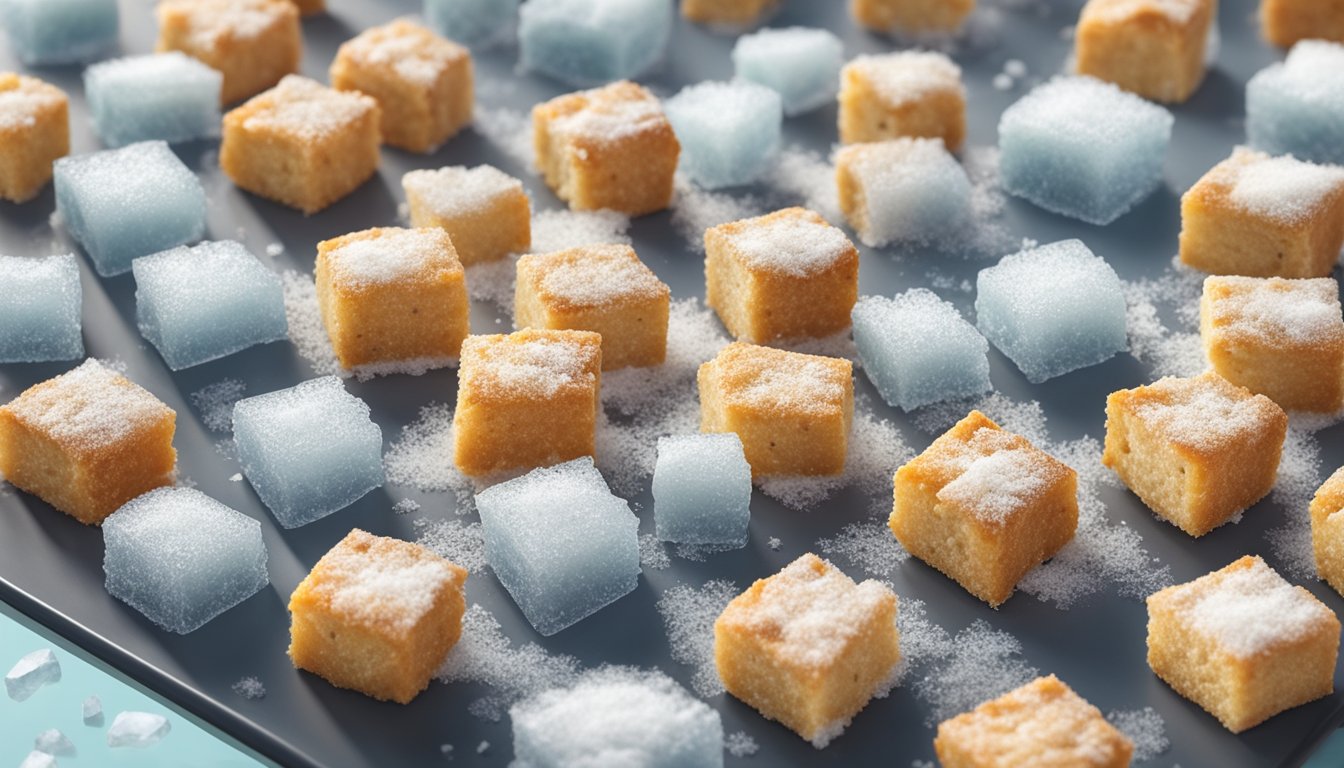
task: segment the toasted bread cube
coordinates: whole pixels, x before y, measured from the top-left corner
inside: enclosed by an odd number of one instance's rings
[[[941,768],[1007,768],[1011,766],[1032,766],[1036,768],[1128,768],[1134,751],[1133,743],[1103,717],[1102,713],[1053,675],[1035,680],[939,724],[934,744]]]
[[[1259,15],[1262,32],[1266,40],[1279,47],[1288,48],[1300,41],[1311,39],[1328,40],[1344,43],[1344,5],[1317,0],[1260,0]]]
[[[948,151],[955,152],[962,146],[966,131],[966,98],[960,68],[944,54],[929,52],[901,52],[877,55],[860,55],[842,69],[839,99],[839,135],[842,144],[880,141],[904,137],[942,139]]]
[[[465,605],[464,587],[468,571],[418,544],[372,535],[356,527],[321,558],[293,592],[288,607],[291,614],[291,643],[287,651],[296,668],[310,671],[338,687],[355,690],[379,700],[407,704],[424,689],[460,636]]]
[[[13,485],[36,496],[87,525],[98,525],[126,502],[150,490],[172,484],[175,478],[176,452],[172,444],[176,413],[146,390],[91,358],[71,371],[35,385],[0,408],[0,475]]]
[[[1198,538],[1233,518],[1269,493],[1275,481],[1288,421],[1285,412],[1270,399],[1230,383],[1211,370],[1193,378],[1166,377],[1150,385],[1114,392],[1107,397],[1106,433],[1102,460],[1151,510],[1190,535]]]
[[[405,174],[402,181],[408,204],[412,227],[439,227],[449,233],[463,266],[498,260],[509,254],[525,251],[531,244],[531,212],[529,199],[520,181],[489,165],[470,168],[459,166],[430,170],[415,170]]]
[[[1190,582],[1166,588],[1148,597],[1147,660],[1155,674],[1183,696],[1202,707],[1233,733],[1240,733],[1281,712],[1333,693],[1333,678],[1342,627],[1334,612],[1303,588],[1289,583],[1258,557],[1245,556],[1225,567]]]
[[[779,5],[780,0],[681,0],[681,15],[688,20],[696,23],[735,28],[746,28],[759,22]]]
[[[1217,17],[1217,0],[1090,0],[1082,10],[1075,37],[1077,73],[1112,82],[1124,89],[1154,101],[1176,103],[1185,102],[1200,85],[1206,73],[1206,49],[1211,27]]]
[[[298,72],[302,51],[302,35],[299,20],[299,8],[289,0],[160,0],[156,10],[159,28],[156,51],[180,51],[201,61],[223,74],[221,104],[230,104],[253,96],[277,84],[284,76]]]
[[[471,121],[474,103],[472,58],[468,49],[437,35],[421,25],[402,19],[383,26],[371,28],[341,45],[330,69],[331,87],[344,91],[358,91],[374,98],[382,110],[381,130],[384,143],[414,152],[431,153]]]
[[[850,315],[858,296],[859,253],[843,232],[812,211],[795,207],[710,228],[705,233],[706,302],[736,339],[757,343],[829,336],[850,327]]]
[[[734,432],[740,437],[753,477],[839,475],[844,469],[853,414],[852,364],[849,360],[804,354],[734,341],[698,369],[698,386],[701,404],[701,431],[708,433]]]
[[[1005,431],[979,411],[973,411],[930,445],[923,453],[900,468],[894,476],[894,504],[888,525],[897,539],[912,554],[959,583],[966,591],[996,608],[1011,596],[1017,584],[1030,570],[1053,556],[1073,538],[1078,523],[1077,472],[1032,445],[1025,437]]]
[[[457,405],[454,417],[454,463],[464,474],[476,476],[529,470],[595,454],[595,434],[602,364],[602,337],[594,332],[570,330],[525,329],[511,334],[469,336],[462,345]]]
[[[1344,325],[1337,281],[1331,278],[1295,279],[1212,276],[1205,279],[1200,308],[1203,349],[1214,370],[1230,382],[1266,396],[1286,410],[1334,413],[1344,408]]]
[[[669,206],[681,147],[656,97],[642,86],[626,80],[595,89],[563,95],[535,107],[532,112],[536,163],[548,186],[574,210],[612,209],[635,217],[663,209]]]
[[[458,359],[463,341],[469,333],[469,305],[464,273],[449,235],[441,229],[374,228],[318,243],[315,278],[321,316],[339,362],[346,370],[392,368],[419,371],[447,365]]]
[[[976,0],[849,0],[850,13],[857,24],[877,32],[916,35],[923,33],[946,33],[956,31],[975,8]]]
[[[883,696],[900,659],[899,636],[895,625],[897,598],[887,587],[871,579],[858,584],[828,562],[808,552],[769,578],[759,580],[730,602],[714,623],[714,654],[717,671],[728,692],[758,710],[765,718],[777,720],[820,749],[840,734],[874,696]]]
[[[1311,503],[1310,511],[1314,557],[1318,574],[1338,592],[1344,595],[1344,513],[1344,481],[1344,467],[1341,467],[1319,487]]]
[[[515,321],[518,327],[593,331],[602,335],[602,370],[612,370],[626,367],[659,365],[665,360],[671,290],[641,261],[630,246],[617,244],[583,246],[553,253],[524,255],[517,263]]]
[[[1329,276],[1344,245],[1344,167],[1314,165],[1288,156],[1276,157],[1238,147],[1231,156],[1214,167],[1182,197],[1182,230],[1180,234],[1180,261],[1205,272],[1263,277],[1309,278]]]
[[[21,204],[32,199],[52,180],[54,161],[69,154],[70,147],[68,98],[62,90],[38,79],[6,72],[0,74],[0,199]]]
[[[380,108],[371,96],[333,90],[305,77],[288,75],[276,87],[257,96],[226,114],[220,153],[220,165],[238,187],[312,215],[349,194],[375,174],[379,162]]]

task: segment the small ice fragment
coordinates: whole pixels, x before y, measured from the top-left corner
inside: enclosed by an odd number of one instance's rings
[[[107,732],[106,741],[108,746],[114,748],[126,747],[141,748],[152,746],[162,740],[171,731],[171,725],[166,717],[156,714],[132,711],[124,711],[117,714]]]
[[[24,701],[45,685],[57,682],[61,679],[61,668],[53,651],[49,649],[42,649],[28,654],[19,660],[9,671],[5,677],[6,690],[10,698],[18,702]]]
[[[85,726],[100,727],[104,724],[104,717],[102,705],[98,696],[94,695],[90,695],[82,702],[82,718]]]

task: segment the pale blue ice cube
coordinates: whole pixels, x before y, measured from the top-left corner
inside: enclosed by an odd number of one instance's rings
[[[742,546],[747,542],[751,491],[751,472],[739,435],[732,433],[665,436],[659,439],[657,460],[652,482],[656,530],[659,539],[679,543]]]
[[[519,39],[521,62],[524,69],[539,72],[571,85],[588,86],[637,77],[652,68],[662,57],[671,34],[673,15],[672,0],[529,0],[520,9]]]
[[[1319,163],[1344,164],[1344,45],[1320,40],[1309,40],[1296,43],[1283,63],[1276,63],[1257,73],[1248,83],[1246,95],[1247,132],[1250,145],[1273,154],[1292,154],[1298,158]]]
[[[84,356],[81,319],[82,295],[78,267],[73,255],[38,258],[0,256],[0,346],[0,363],[58,361],[79,359]]]
[[[29,65],[67,64],[94,60],[116,49],[119,36],[118,0],[0,0],[0,15],[7,30],[12,49],[21,61]]]
[[[116,147],[147,140],[162,140],[172,143],[219,136],[221,131],[220,93],[222,86],[222,75],[205,64],[180,52],[174,51],[112,60],[90,66],[83,72],[86,96],[95,130],[106,145]]]
[[[509,33],[515,25],[520,0],[424,0],[424,13],[431,26],[441,35],[457,42],[471,46],[486,46],[499,41]]]
[[[664,103],[664,109],[681,145],[680,169],[700,186],[709,189],[743,185],[754,181],[767,170],[778,151],[781,139],[782,110],[780,96],[769,88],[749,82],[706,82],[686,87]]]
[[[853,333],[865,373],[888,404],[909,411],[928,404],[981,394],[992,390],[988,357],[988,341],[953,306],[926,289],[916,288],[893,297],[869,296],[861,298],[852,311]]]
[[[475,496],[482,523],[487,561],[533,627],[542,635],[550,636],[585,618],[635,589],[640,571],[637,528],[638,521],[625,501],[613,495],[589,457],[538,470],[494,486]]]
[[[854,223],[859,239],[871,247],[881,247],[895,242],[925,244],[954,244],[970,228],[972,187],[965,170],[947,150],[942,140],[934,138],[901,138],[892,140],[855,145],[842,151],[848,154],[847,172],[860,191],[864,210]]]
[[[1033,384],[1076,370],[1099,363],[1127,349],[1126,303],[1121,282],[1112,267],[1077,240],[1067,240],[1006,256],[997,265],[981,270],[977,280],[977,326],[987,339],[1015,363]]]
[[[843,44],[837,36],[824,29],[801,27],[768,28],[739,38],[731,53],[736,77],[771,88],[781,96],[784,114],[792,116],[813,110],[832,102],[836,96],[844,60]]]
[[[54,172],[57,209],[71,235],[84,247],[99,274],[108,278],[130,270],[133,259],[200,239],[205,229],[206,201],[201,182],[162,141],[154,141],[57,160]]]
[[[1174,120],[1169,111],[1101,80],[1079,76],[1056,78],[1036,88],[1004,112],[998,125],[1001,181],[1007,191],[1050,211],[1098,225],[1110,224],[1159,187]]]
[[[72,756],[76,754],[76,748],[72,741],[61,731],[55,728],[51,728],[43,731],[36,736],[34,742],[34,747],[37,751],[56,756]]]
[[[724,731],[720,714],[659,671],[645,672],[616,667],[604,667],[585,674],[571,687],[550,689],[519,702],[510,709],[514,743],[515,768],[551,768],[637,766],[641,768],[721,768],[724,761]]]
[[[267,555],[259,522],[192,488],[164,487],[132,499],[107,518],[102,525],[105,547],[104,566],[107,592],[131,606],[163,629],[180,634],[189,633],[268,586]]]
[[[137,320],[141,334],[157,348],[171,369],[178,370],[226,356],[256,344],[284,339],[288,334],[281,278],[235,241],[223,241],[178,248],[137,259],[132,263],[136,286]]]
[[[22,702],[46,685],[59,682],[61,678],[61,667],[52,649],[41,649],[27,654],[18,661],[7,673],[4,680],[8,697],[17,702]]]
[[[370,420],[370,409],[363,400],[347,392],[338,377],[328,376],[303,382],[294,387],[240,400],[233,409],[234,437],[243,473],[283,528],[295,528],[322,518],[350,504],[384,483],[381,429]]]
[[[123,711],[116,715],[106,734],[106,743],[108,747],[117,748],[129,747],[134,748],[144,748],[154,745],[166,737],[171,730],[171,724],[166,717],[154,713]]]

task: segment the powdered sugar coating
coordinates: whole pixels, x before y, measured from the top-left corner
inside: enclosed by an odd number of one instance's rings
[[[1086,5],[1085,17],[1113,23],[1123,22],[1152,13],[1160,15],[1177,24],[1188,24],[1198,9],[1207,3],[1207,0],[1094,0]]]
[[[369,29],[342,45],[341,54],[360,64],[391,69],[400,78],[419,87],[433,88],[451,65],[470,55],[467,49],[453,42],[437,36],[426,28],[406,19],[399,19],[387,25]]]
[[[565,390],[591,388],[596,380],[600,348],[600,337],[593,333],[577,331],[544,331],[528,330],[505,336],[470,336],[464,341],[462,350],[461,387],[468,387],[484,398],[551,398]]]
[[[1210,174],[1210,179],[1229,187],[1228,198],[1234,205],[1251,214],[1289,225],[1302,223],[1320,214],[1330,198],[1344,190],[1344,168],[1300,161],[1290,155],[1275,157],[1238,147],[1228,161],[1219,164]]]
[[[40,112],[56,108],[68,100],[62,91],[35,78],[14,75],[0,76],[0,131],[7,131],[21,128],[31,128],[37,125],[37,117]]]
[[[333,284],[348,288],[358,289],[417,279],[440,269],[451,268],[456,260],[450,259],[451,241],[446,233],[438,229],[404,229],[386,228],[377,231],[379,236],[351,240],[325,253]]]
[[[962,506],[978,518],[987,522],[1004,523],[1014,514],[1031,505],[1033,501],[1049,489],[1058,474],[1034,452],[1020,449],[1009,449],[994,452],[972,460],[960,476],[942,488],[937,494],[938,500]]]
[[[1199,451],[1218,451],[1258,433],[1281,412],[1277,405],[1262,395],[1255,395],[1226,381],[1215,373],[1210,372],[1188,379],[1166,377],[1140,390],[1145,396],[1134,404],[1134,415],[1160,432],[1170,442]]]
[[[1236,657],[1247,658],[1328,628],[1334,616],[1331,610],[1302,588],[1293,586],[1256,556],[1243,558],[1230,566],[1159,594],[1169,608],[1177,613],[1195,631],[1216,641],[1221,648]]]
[[[409,172],[403,176],[403,186],[409,196],[413,195],[426,203],[436,215],[443,217],[453,217],[486,210],[499,199],[522,191],[522,185],[519,180],[490,165],[480,165],[475,167],[455,166],[441,168],[436,170],[422,169]]]
[[[667,286],[646,266],[638,259],[632,248],[621,243],[589,246],[550,254],[525,256],[524,260],[532,263],[538,274],[539,291],[544,301],[577,307],[598,307],[627,302],[650,301],[669,293]]]
[[[252,109],[241,125],[245,131],[268,132],[294,137],[306,141],[320,141],[349,128],[352,124],[378,109],[376,101],[361,93],[334,90],[302,75],[286,75],[277,86],[250,100],[245,107]]]
[[[152,394],[96,360],[88,359],[72,371],[35,386],[5,406],[18,420],[77,451],[94,451],[114,445],[173,416],[174,412]]]
[[[815,213],[802,209],[787,209],[774,214],[725,225],[724,233],[733,248],[748,268],[800,277],[814,275],[830,268],[842,259],[854,252],[854,247],[841,230],[829,224]]]
[[[827,415],[841,408],[852,385],[849,381],[851,366],[847,361],[736,342],[725,347],[710,365],[718,369],[716,373],[724,379],[723,386],[725,401],[741,407],[776,413]]]
[[[165,0],[160,3],[158,12],[163,19],[167,14],[180,15],[187,18],[192,45],[211,50],[226,40],[245,41],[255,39],[289,16],[297,16],[297,9],[290,3],[274,0]]]
[[[550,133],[559,137],[579,138],[596,142],[610,142],[666,125],[666,118],[658,98],[639,85],[624,80],[604,87],[580,92],[560,99],[577,99],[578,108],[552,118],[547,126]]]
[[[885,54],[858,56],[845,66],[845,76],[859,76],[871,85],[883,101],[894,106],[921,100],[931,93],[949,90],[964,94],[960,68],[946,55],[934,52],[907,51]]]
[[[1222,289],[1206,303],[1209,319],[1218,336],[1232,340],[1258,340],[1270,344],[1278,343],[1336,345],[1344,344],[1344,317],[1341,312],[1338,283],[1332,278],[1301,279],[1261,278],[1233,276],[1211,276],[1205,280],[1206,294],[1211,289]]]

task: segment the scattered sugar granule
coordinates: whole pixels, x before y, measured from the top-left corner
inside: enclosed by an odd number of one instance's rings
[[[1014,85],[1012,77],[1004,73],[999,73],[994,76],[991,81],[994,89],[1001,91],[1007,91],[1012,89]]]
[[[1139,710],[1119,710],[1108,713],[1106,719],[1132,741],[1134,748],[1132,760],[1136,764],[1151,760],[1163,753],[1171,746],[1166,733],[1165,721],[1158,712],[1150,706]]]
[[[351,374],[341,367],[336,357],[321,317],[314,280],[309,276],[293,270],[286,270],[282,275],[285,310],[289,331],[289,336],[300,356],[308,362],[316,376],[335,375],[348,378]]]
[[[241,482],[243,479],[243,475],[240,473],[235,473],[229,477],[230,482]]]
[[[231,686],[234,693],[248,700],[258,700],[266,697],[266,689],[263,683],[255,676],[248,676],[240,679]]]
[[[769,548],[774,551],[778,551],[782,546],[782,542],[780,538],[774,537],[770,537],[767,542]]]
[[[547,253],[587,245],[616,243],[627,244],[631,242],[628,233],[630,219],[626,215],[612,210],[576,211],[563,210],[540,211],[533,216],[531,253]]]
[[[898,565],[908,559],[910,555],[895,538],[885,521],[865,522],[849,523],[834,536],[821,538],[816,543],[817,550],[828,558],[857,567],[874,578],[891,578]]]
[[[499,720],[513,702],[538,692],[570,685],[578,678],[579,665],[576,659],[562,655],[553,655],[535,643],[514,647],[504,634],[501,626],[487,610],[479,605],[472,605],[464,615],[461,637],[435,676],[444,683],[462,682],[483,684],[493,689],[493,694],[484,701],[487,706],[473,706],[472,713],[490,720]]]
[[[742,548],[736,544],[714,543],[699,544],[685,543],[676,543],[673,549],[676,556],[683,559],[695,562],[704,562],[712,555],[735,551]]]
[[[534,149],[532,139],[532,126],[530,117],[527,113],[502,107],[491,107],[477,103],[472,117],[474,129],[517,163],[525,168],[532,168],[534,161]]]
[[[486,564],[483,530],[480,522],[465,522],[459,519],[431,521],[420,533],[416,542],[474,574],[480,573]]]
[[[1040,672],[1021,658],[1022,644],[1009,633],[993,629],[985,620],[977,620],[968,627],[955,635],[945,647],[934,649],[938,657],[914,684],[915,695],[929,707],[925,725],[930,726],[973,708],[983,702],[997,697],[1034,679]],[[903,613],[907,608],[903,600],[901,608]]]
[[[476,750],[477,754],[483,754],[487,752],[490,748],[490,741],[481,741],[478,745]]]
[[[201,415],[202,422],[207,429],[216,433],[231,433],[233,408],[246,392],[246,384],[240,380],[227,378],[194,391],[189,396],[189,400]]]
[[[511,255],[497,260],[469,265],[464,269],[469,297],[475,301],[492,303],[509,314],[513,312],[517,255]]]
[[[285,254],[285,247],[280,242],[272,242],[266,246],[265,253],[268,257],[275,258]]]
[[[1003,66],[1003,73],[1013,78],[1018,79],[1025,77],[1029,73],[1025,63],[1018,59],[1008,59]]]
[[[737,731],[726,736],[724,746],[725,750],[734,757],[743,758],[755,755],[759,750],[759,744],[746,731]]]
[[[692,687],[698,695],[704,698],[711,698],[725,692],[715,664],[713,630],[714,622],[739,591],[734,583],[724,580],[712,580],[697,588],[686,585],[676,585],[664,592],[657,602],[657,608],[662,617],[669,641],[671,658],[677,663],[692,667]]]
[[[652,570],[663,570],[671,567],[671,561],[664,544],[652,532],[639,535],[639,560],[642,568]]]
[[[404,515],[416,512],[421,508],[420,503],[412,499],[404,498],[399,500],[393,505],[392,510],[395,514]]]
[[[738,195],[702,190],[679,174],[675,182],[675,191],[672,206],[672,223],[689,248],[698,253],[704,253],[704,230],[726,223],[758,216],[765,212],[763,202],[750,195]]]
[[[1311,534],[1311,523],[1308,507],[1317,489],[1323,481],[1320,440],[1311,429],[1315,424],[1304,425],[1291,419],[1282,452],[1275,486],[1270,495],[1270,500],[1284,512],[1285,522],[1266,533],[1276,563],[1287,576],[1299,580],[1313,580],[1318,577]]]
[[[796,204],[811,209],[834,224],[843,223],[844,219],[839,204],[838,193],[834,178],[834,169],[830,161],[817,153],[798,147],[787,147],[780,152],[774,165],[766,174],[764,181],[780,199],[773,207],[783,207],[788,204]]]
[[[415,421],[404,427],[392,442],[384,456],[384,466],[388,484],[410,486],[425,492],[452,491],[456,498],[456,510],[460,513],[471,512],[474,486],[471,480],[457,470],[450,458],[453,454],[453,407],[447,404],[431,403],[421,409]]]

